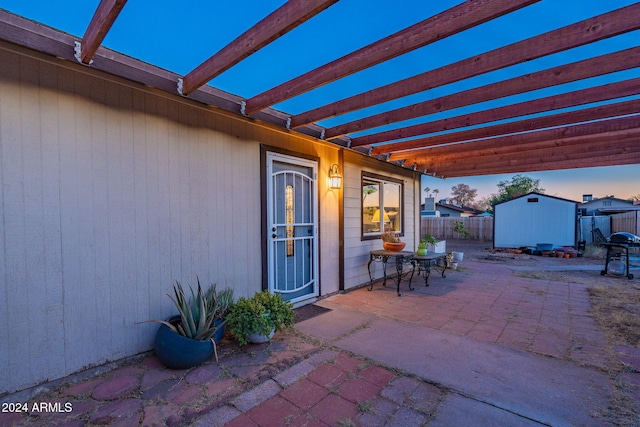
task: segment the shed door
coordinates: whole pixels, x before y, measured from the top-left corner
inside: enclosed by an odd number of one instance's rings
[[[269,291],[280,293],[284,299],[295,302],[318,296],[317,269],[317,189],[316,185],[317,163],[312,161],[274,153],[267,153],[267,174],[268,178],[267,193],[268,259]]]

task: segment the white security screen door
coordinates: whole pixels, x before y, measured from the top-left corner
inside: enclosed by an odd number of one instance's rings
[[[284,299],[293,303],[318,296],[317,269],[317,216],[318,216],[316,179],[317,175],[317,162],[270,152],[267,155],[267,205],[269,291],[280,293]]]

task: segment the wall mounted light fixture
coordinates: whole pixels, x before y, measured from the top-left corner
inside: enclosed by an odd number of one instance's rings
[[[329,172],[330,189],[340,189],[341,187],[342,177],[340,173],[339,172],[339,167],[337,164],[333,164],[330,169]]]

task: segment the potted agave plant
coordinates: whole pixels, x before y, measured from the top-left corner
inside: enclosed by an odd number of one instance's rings
[[[279,294],[270,292],[266,290],[255,294],[252,298],[240,298],[231,309],[227,317],[229,329],[240,345],[244,345],[248,343],[264,343],[269,341],[273,336],[276,331],[280,331],[287,327],[292,327],[294,323],[294,315],[293,308],[290,302],[283,300]]]
[[[168,295],[180,314],[172,316],[166,320],[151,320],[161,324],[156,334],[154,345],[158,357],[165,366],[174,369],[185,369],[201,364],[214,354],[218,361],[216,341],[220,341],[224,335],[225,318],[233,305],[233,290],[228,288],[218,292],[214,283],[206,291],[202,290],[199,279],[196,293],[191,289],[188,297],[181,284],[177,280],[173,287],[173,295]]]

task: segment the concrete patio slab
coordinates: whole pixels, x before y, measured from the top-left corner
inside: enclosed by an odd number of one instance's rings
[[[353,310],[344,310],[342,306],[336,304],[326,300],[317,303],[317,305],[333,310],[313,318],[296,324],[296,327],[309,334],[330,341],[350,332],[356,326],[363,325],[377,317],[375,314],[362,312]]]
[[[429,427],[472,426],[495,427],[513,426],[526,427],[541,427],[540,423],[492,406],[482,402],[455,394],[449,394],[441,403],[435,415],[435,419],[429,422]]]
[[[486,404],[492,412],[497,408],[543,424],[558,426],[567,425],[602,425],[591,416],[604,410],[611,394],[608,378],[602,373],[570,363],[509,348],[385,318],[378,318],[371,322],[369,327],[360,329],[348,336],[334,342],[336,346],[380,363],[400,369]]]
[[[551,265],[545,267],[545,271],[600,271],[605,267],[602,265]],[[537,266],[531,266],[514,265],[506,267],[513,271],[539,271],[541,267]]]

